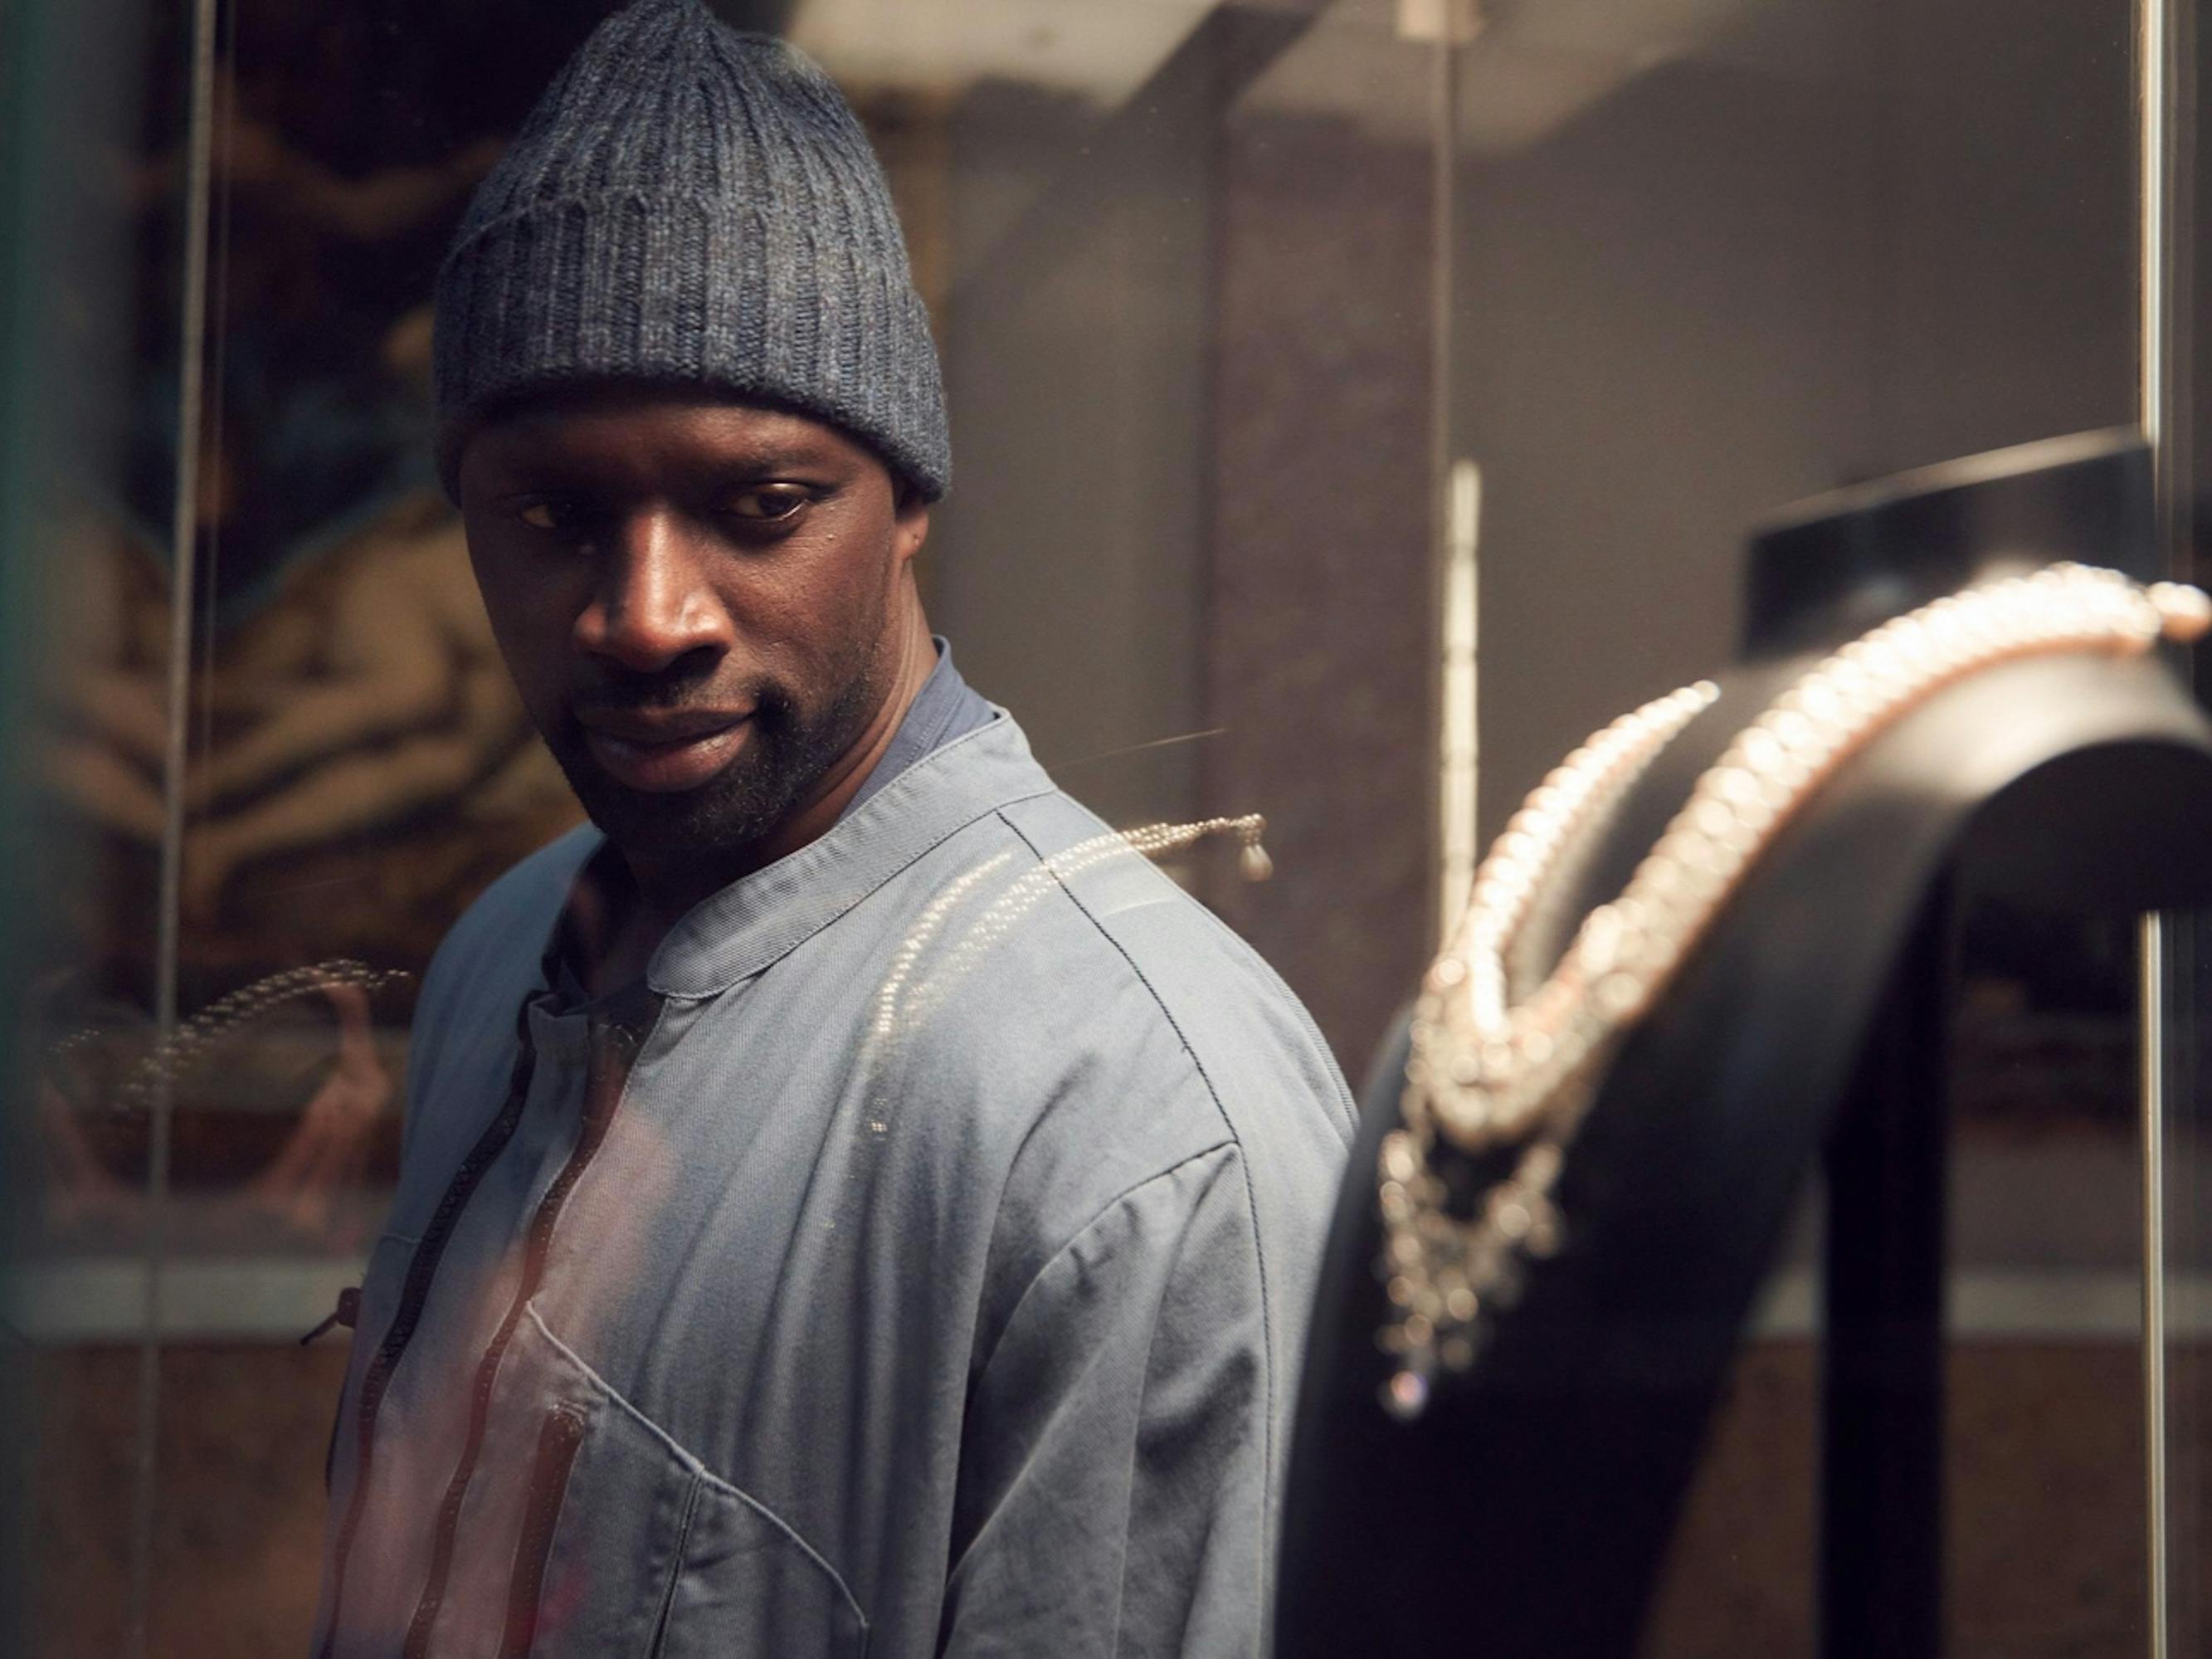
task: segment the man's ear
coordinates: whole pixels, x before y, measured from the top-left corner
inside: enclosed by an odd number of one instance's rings
[[[930,504],[919,487],[910,481],[901,477],[896,481],[894,555],[902,561],[909,561],[920,551],[928,534]]]

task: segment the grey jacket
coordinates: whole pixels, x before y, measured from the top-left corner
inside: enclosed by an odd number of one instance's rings
[[[817,842],[703,902],[659,946],[634,1030],[594,1012],[556,1012],[540,953],[596,834],[568,836],[501,878],[453,929],[427,976],[411,1053],[408,1127],[398,1200],[365,1279],[335,1445],[318,1652],[344,1656],[1228,1655],[1261,1652],[1300,1337],[1354,1109],[1328,1052],[1296,999],[1229,930],[1051,784],[1005,716],[921,759]]]

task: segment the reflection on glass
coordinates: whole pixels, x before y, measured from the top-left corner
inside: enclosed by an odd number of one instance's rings
[[[32,1356],[34,1626],[53,1652],[297,1652],[311,1619],[322,1521],[320,1474],[345,1344],[322,1328],[378,1235],[396,1167],[407,1029],[422,970],[447,925],[493,875],[574,822],[575,808],[510,691],[427,451],[431,283],[459,210],[552,70],[612,6],[608,0],[224,5],[199,108],[210,127],[206,259],[187,259],[192,47],[204,4],[33,0],[10,17],[90,19],[70,51],[106,61],[106,83],[65,53],[50,79],[82,94],[53,127],[88,185],[85,234],[56,251],[44,303],[62,325],[39,374],[95,364],[100,417],[57,435],[73,470],[33,543],[46,653],[29,760],[46,805],[42,889],[54,915],[28,958],[18,1129],[33,1155],[7,1316]],[[1407,724],[1426,695],[1429,130],[1401,105],[1425,96],[1433,40],[1384,3],[715,0],[732,21],[792,33],[846,85],[884,159],[947,364],[963,477],[938,523],[922,580],[973,681],[1018,709],[1048,764],[1119,825],[1269,814],[1282,878],[1248,890],[1228,858],[1170,856],[1169,868],[1261,943],[1357,1069],[1426,940],[1434,752]],[[1034,898],[981,881],[884,1005],[893,1038]],[[186,509],[173,511],[191,343],[204,380]],[[151,1206],[155,1103],[167,1126],[166,1198]],[[161,945],[164,860],[176,874],[173,949]],[[176,719],[188,740],[180,787],[166,775]],[[1357,790],[1328,784],[1341,756],[1359,757]],[[194,272],[208,298],[179,337]]]
[[[2000,445],[2134,420],[2138,364],[2134,8],[2121,0],[2021,27],[1996,7],[1961,0],[1904,14],[1747,3],[1501,10],[1461,54],[1452,447],[1483,468],[1482,786],[1486,833],[1582,731],[1731,654],[1743,533],[1793,499],[1847,482]],[[2013,1654],[2129,1650],[2144,1627],[2131,921],[2092,933],[1988,910],[1972,918],[1965,948],[1972,994],[1959,1019],[1953,1187],[1948,1587],[1953,1640]],[[1817,1364],[1809,1223],[1736,1376],[1662,1588],[1650,1653],[1813,1651]]]
[[[1876,10],[1832,0],[1665,0],[1473,8],[1449,0],[722,0],[726,15],[798,39],[840,76],[884,156],[944,351],[962,470],[927,555],[927,602],[979,689],[1016,707],[1055,774],[1121,825],[1265,812],[1279,879],[1249,889],[1214,857],[1176,869],[1281,969],[1356,1077],[1421,963],[1435,923],[1439,739],[1461,767],[1480,742],[1483,836],[1583,731],[1729,654],[1741,532],[1784,501],[1860,476],[2133,416],[2137,380],[2131,5],[2110,0],[2019,18],[1984,0]],[[297,1344],[356,1278],[389,1196],[414,988],[443,928],[491,876],[573,822],[575,809],[510,693],[428,453],[428,293],[453,221],[545,77],[611,6],[606,0],[242,0],[225,9],[215,70],[200,462],[186,512],[194,582],[174,591],[192,6],[26,0],[0,18],[0,41],[38,41],[41,200],[33,357],[9,356],[6,410],[55,458],[34,523],[0,502],[34,564],[38,690],[21,761],[39,796],[37,908],[21,920],[16,1133],[29,1154],[7,1321],[29,1346],[37,1623],[56,1652],[117,1652],[142,1614],[152,1651],[296,1652],[313,1611],[322,1461],[343,1343]],[[1960,1112],[1954,1370],[1956,1630],[2008,1653],[2056,1652],[2142,1626],[2131,1059],[2125,937],[2072,938],[1984,917]],[[1808,1650],[1813,1500],[1809,1268],[1800,1255],[1744,1363],[1666,1588],[1653,1652]],[[1438,708],[1437,453],[1481,469],[1480,717],[1471,733]],[[150,1530],[132,1535],[139,1340],[159,1340],[161,1480]],[[158,1304],[147,1270],[150,1079],[161,1079],[173,1128]],[[173,636],[191,640],[183,790],[165,790]],[[1458,143],[1437,153],[1433,73],[1449,43]],[[163,854],[179,872],[175,951],[158,950]],[[2194,1201],[2175,1200],[2177,1273],[2190,1272]],[[155,1012],[172,975],[183,1042],[163,1048]],[[1432,288],[1448,283],[1449,353],[1437,360]],[[1449,163],[1450,243],[1438,250],[1434,186]],[[134,1553],[152,1565],[142,1607],[123,1594]],[[2194,1152],[2173,1152],[2173,1188],[2199,1194]]]

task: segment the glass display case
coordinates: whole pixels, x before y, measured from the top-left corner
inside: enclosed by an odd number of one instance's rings
[[[2212,172],[2198,157],[2197,19],[2186,0],[1862,6],[1845,0],[715,0],[721,15],[805,46],[845,88],[884,162],[943,357],[958,472],[921,560],[924,595],[972,684],[1018,713],[1053,776],[1116,826],[1261,811],[1277,877],[1259,886],[1201,852],[1171,870],[1284,975],[1355,1085],[1371,1066],[1490,838],[1556,758],[1616,714],[1727,661],[1737,644],[1745,535],[1798,498],[1905,469],[2063,433],[2141,426],[2157,445],[2172,573],[2198,577],[2211,322],[2191,258]],[[51,1655],[297,1653],[309,1639],[344,1332],[315,1334],[359,1276],[397,1171],[410,1010],[437,939],[495,875],[580,817],[508,683],[430,453],[430,293],[454,224],[547,78],[613,6],[605,0],[19,0],[0,11],[0,617],[6,631],[7,1139],[5,1650]],[[1971,919],[1952,1161],[1944,1579],[1951,1651],[2021,1656],[2198,1652],[2206,1630],[2209,1251],[2199,918],[2073,924],[1993,907]],[[1818,1193],[1720,1411],[1646,1639],[1650,1656],[1815,1650]]]

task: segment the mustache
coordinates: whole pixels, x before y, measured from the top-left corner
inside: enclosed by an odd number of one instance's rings
[[[748,707],[771,718],[783,711],[790,700],[781,686],[764,679],[720,684],[701,675],[664,673],[604,680],[572,694],[568,702],[571,718],[599,714],[676,714],[694,708],[719,710],[733,707]]]

